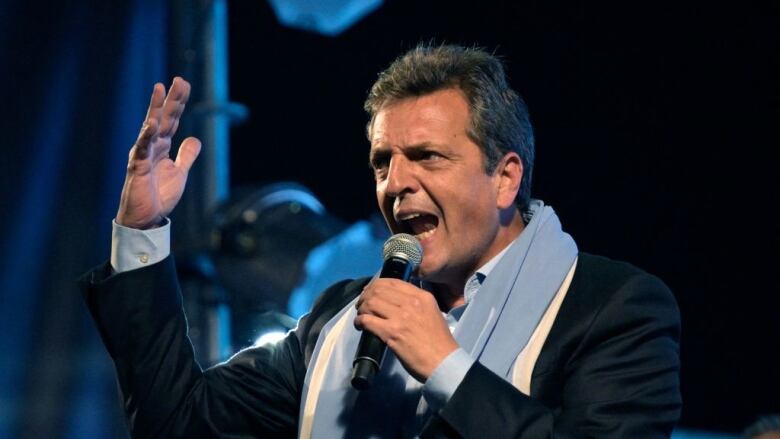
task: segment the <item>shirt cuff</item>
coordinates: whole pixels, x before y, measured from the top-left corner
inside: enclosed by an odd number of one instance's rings
[[[115,273],[119,273],[144,267],[162,261],[170,254],[170,220],[166,217],[164,224],[157,228],[146,230],[135,229],[123,226],[113,221],[111,253],[110,263]]]
[[[422,391],[423,396],[430,407],[436,412],[447,403],[456,390],[475,361],[468,353],[461,348],[458,348],[447,356],[432,373],[423,386]]]

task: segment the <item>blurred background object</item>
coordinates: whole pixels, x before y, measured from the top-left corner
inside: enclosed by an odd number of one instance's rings
[[[340,34],[359,21],[362,17],[378,8],[384,2],[381,0],[268,0],[278,19],[283,24],[291,27],[318,33],[329,36],[334,36]]]
[[[312,192],[301,184],[290,182],[279,182],[257,187],[247,187],[234,190],[229,199],[218,208],[212,217],[212,227],[209,237],[209,253],[213,261],[215,280],[225,291],[231,314],[231,338],[233,350],[250,345],[268,332],[285,332],[293,327],[297,318],[309,310],[315,299],[325,288],[341,279],[370,275],[381,266],[381,248],[384,234],[364,220],[350,226],[329,213]]]

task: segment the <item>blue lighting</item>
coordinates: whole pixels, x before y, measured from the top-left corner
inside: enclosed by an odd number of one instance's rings
[[[336,36],[344,31],[368,14],[378,8],[384,1],[380,0],[270,0],[271,5],[279,21],[286,26],[305,30],[329,36]]]
[[[739,439],[739,435],[719,432],[698,430],[676,429],[672,434],[671,439]]]

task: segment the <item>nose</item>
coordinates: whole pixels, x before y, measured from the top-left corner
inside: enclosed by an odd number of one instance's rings
[[[415,176],[414,168],[414,164],[410,162],[407,158],[401,155],[395,155],[390,162],[386,182],[386,195],[396,198],[400,197],[408,193],[415,193],[418,189],[418,182]]]

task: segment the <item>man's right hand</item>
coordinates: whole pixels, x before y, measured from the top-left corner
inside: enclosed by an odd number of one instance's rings
[[[164,85],[160,83],[155,84],[146,118],[137,139],[130,152],[125,181],[115,222],[124,226],[139,229],[154,228],[162,222],[163,217],[168,216],[181,198],[190,168],[200,152],[201,144],[197,138],[188,137],[181,143],[175,162],[170,157],[171,140],[175,133],[190,93],[190,83],[179,77],[175,77],[166,97]]]

